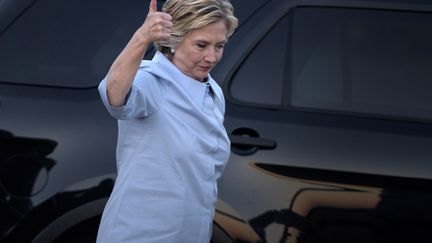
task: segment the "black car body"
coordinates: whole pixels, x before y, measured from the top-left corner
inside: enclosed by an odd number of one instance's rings
[[[432,2],[423,0],[337,0],[231,0],[241,24],[226,46],[224,57],[211,74],[223,88],[226,99],[225,125],[232,141],[232,153],[224,174],[219,183],[219,199],[214,224],[212,241],[216,243],[239,242],[432,242],[432,120]],[[134,0],[122,1],[2,0],[0,4],[0,242],[94,242],[100,216],[115,180],[115,152],[117,125],[104,109],[97,91],[97,85],[134,31],[143,22],[150,1]],[[145,58],[151,58],[155,50],[150,50]]]

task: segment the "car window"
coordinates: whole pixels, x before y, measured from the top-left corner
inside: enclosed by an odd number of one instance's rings
[[[230,94],[234,99],[251,104],[280,104],[282,90],[284,90],[284,103],[285,107],[309,108],[340,112],[345,112],[369,115],[405,117],[409,118],[432,119],[432,97],[429,93],[432,88],[432,70],[431,66],[432,46],[432,14],[425,12],[398,11],[348,8],[316,7],[297,7],[291,9],[285,17],[275,25],[251,52],[241,65],[231,81]]]
[[[432,88],[432,60],[432,14],[421,12],[392,11],[361,9],[303,7],[294,10],[293,41],[292,85],[291,106],[318,108],[331,110],[432,119],[432,97],[429,92]]]
[[[63,0],[38,0],[27,9],[22,11],[21,15],[2,32],[0,38],[0,82],[82,88],[96,86],[106,73],[114,60],[134,32],[143,23],[150,1],[128,0],[127,4],[119,0],[96,0],[92,1],[80,0],[69,1]]]
[[[251,16],[253,15],[256,10],[260,8],[268,2],[270,0],[247,0],[247,4],[243,4],[245,0],[231,0],[231,4],[233,5],[234,9],[234,14],[238,19],[240,25],[245,21]]]
[[[230,86],[230,90],[231,96],[238,100],[250,103],[270,105],[280,105],[282,101],[282,89],[286,65],[285,60],[287,47],[288,27],[288,21],[284,19],[274,26],[266,35],[255,47],[242,64],[234,76]]]

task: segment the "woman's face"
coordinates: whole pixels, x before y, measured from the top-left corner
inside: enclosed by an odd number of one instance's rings
[[[189,32],[185,38],[176,49],[171,61],[186,75],[199,81],[203,81],[208,75],[211,69],[220,61],[226,41],[226,36],[227,32],[225,22],[223,19],[198,29]]]

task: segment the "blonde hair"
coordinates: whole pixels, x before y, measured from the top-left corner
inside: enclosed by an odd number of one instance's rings
[[[227,38],[231,36],[238,25],[238,19],[233,15],[234,9],[229,0],[167,0],[164,5],[162,11],[171,15],[173,24],[171,37],[166,41],[160,42],[156,42],[155,45],[158,50],[165,54],[169,54],[171,49],[175,49],[183,40],[189,32],[220,20],[225,20],[227,31]]]

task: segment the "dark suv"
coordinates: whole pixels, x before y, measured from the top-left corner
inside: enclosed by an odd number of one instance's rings
[[[213,243],[245,242],[309,242],[313,243],[366,242],[432,242],[432,3],[428,0],[232,0],[241,25],[227,44],[222,62],[211,73],[220,82],[226,97],[226,127],[232,142],[232,153],[224,174],[219,183],[219,200],[213,228]],[[1,0],[0,5],[0,242],[94,242],[100,216],[115,180],[115,150],[117,131],[116,121],[108,115],[99,98],[97,85],[137,27],[141,25],[147,12],[149,1],[137,0],[122,1],[118,0]],[[155,50],[150,50],[145,59],[151,58]]]

